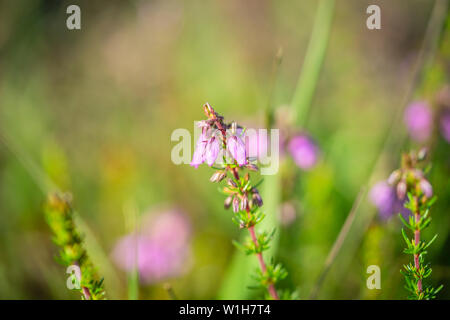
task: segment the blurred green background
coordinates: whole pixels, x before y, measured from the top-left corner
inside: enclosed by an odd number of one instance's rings
[[[0,2],[0,213],[0,299],[79,299],[78,294],[67,290],[65,269],[54,261],[56,250],[43,217],[42,206],[45,196],[39,182],[47,177],[62,190],[72,192],[89,254],[103,276],[108,298],[128,298],[127,276],[112,263],[110,254],[118,238],[128,233],[124,207],[133,202],[142,213],[157,205],[180,206],[190,219],[193,228],[191,265],[184,275],[139,288],[139,299],[169,299],[163,283],[169,283],[179,298],[193,299],[240,298],[258,297],[257,293],[241,285],[249,272],[230,241],[241,234],[222,205],[223,197],[208,180],[211,170],[205,166],[195,170],[187,165],[174,165],[171,160],[171,134],[175,128],[186,128],[193,133],[193,122],[203,118],[202,104],[208,101],[227,119],[250,123],[262,123],[268,103],[275,108],[289,105],[295,92],[313,27],[318,1],[240,1],[4,1]],[[309,298],[323,269],[328,254],[361,188],[363,195],[353,224],[316,297],[323,299],[403,299],[406,295],[399,270],[409,257],[404,255],[398,218],[381,221],[366,195],[373,183],[384,178],[399,165],[400,152],[417,146],[407,140],[401,114],[408,91],[414,81],[411,71],[419,57],[435,1],[416,0],[390,1],[345,0],[336,2],[328,46],[315,93],[304,126],[320,146],[322,159],[312,171],[299,172],[288,159],[282,166],[285,179],[267,178],[261,190],[274,197],[264,196],[269,223],[277,226],[277,239],[272,252],[290,273],[280,286],[297,291],[300,299]],[[449,214],[450,200],[450,146],[437,132],[433,138],[433,167],[430,180],[439,199],[432,212],[433,222],[425,237],[440,233],[427,256],[433,267],[432,282],[446,285],[439,298],[450,298]],[[447,27],[436,44],[436,54],[422,62],[420,78],[409,98],[433,101],[436,94],[449,80],[450,35]],[[277,224],[286,181],[294,184],[289,200],[296,202],[296,220],[287,226]],[[366,9],[371,3],[381,6],[382,30],[366,29]],[[75,3],[81,7],[81,30],[66,29],[66,6]],[[368,290],[366,267],[374,264],[381,266],[382,290]],[[275,56],[282,49],[282,63],[274,72]]]

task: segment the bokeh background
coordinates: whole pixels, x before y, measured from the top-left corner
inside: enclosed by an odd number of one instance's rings
[[[318,1],[239,1],[16,1],[2,0],[0,8],[0,299],[78,299],[80,295],[67,289],[65,268],[54,261],[57,252],[42,213],[47,181],[72,194],[88,252],[104,279],[108,298],[169,299],[172,293],[183,299],[260,298],[260,292],[248,289],[253,265],[230,243],[243,233],[231,221],[231,213],[223,209],[223,197],[208,180],[213,171],[206,166],[195,169],[187,165],[175,165],[171,160],[171,133],[179,127],[194,131],[194,122],[203,118],[202,104],[208,101],[227,119],[263,126],[268,105],[282,115],[289,111],[311,36]],[[284,159],[278,177],[266,177],[261,189],[267,216],[266,227],[276,227],[277,233],[270,255],[284,264],[290,275],[280,284],[283,289],[296,290],[300,299],[310,298],[314,291],[319,299],[402,299],[407,296],[399,270],[406,261],[398,217],[382,220],[368,198],[369,189],[398,166],[401,152],[422,146],[409,138],[402,116],[404,106],[414,100],[425,100],[438,115],[449,74],[450,43],[447,9],[441,14],[442,25],[430,24],[435,1],[410,0],[390,1],[345,0],[335,4],[328,45],[314,95],[301,130],[307,131],[320,148],[320,159],[314,168],[300,171],[289,157]],[[147,263],[159,265],[158,274],[137,286],[118,263],[113,253],[119,240],[137,228],[143,229],[169,211],[183,215],[179,233],[172,223],[160,224],[171,237],[164,238],[168,245],[185,231],[182,263],[165,275],[172,262],[155,256]],[[433,167],[429,178],[439,199],[432,211],[433,222],[423,237],[440,234],[427,255],[433,269],[432,283],[446,285],[438,298],[450,298],[450,215],[450,144],[440,135],[437,121],[430,140]],[[328,255],[359,193],[354,221],[323,281],[319,282]],[[366,29],[366,9],[371,3],[381,6],[382,30]],[[66,7],[77,3],[81,9],[81,30],[66,29]],[[381,290],[368,290],[366,267],[375,264],[381,266]]]

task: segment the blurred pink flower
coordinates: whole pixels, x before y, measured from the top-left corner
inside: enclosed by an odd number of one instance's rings
[[[293,158],[294,162],[302,169],[306,170],[310,169],[315,166],[318,160],[319,150],[318,148],[311,138],[304,134],[300,134],[293,137],[289,142],[287,148]]]
[[[279,213],[279,219],[282,225],[287,226],[291,225],[295,220],[297,217],[295,206],[290,202],[286,202],[281,205],[281,207]]]
[[[404,116],[404,120],[409,132],[410,137],[414,140],[418,142],[423,142],[427,140],[431,134],[433,124],[432,113],[429,106],[426,102],[419,101],[411,103],[406,109]]]
[[[440,126],[441,132],[446,141],[450,143],[450,109],[445,109],[442,114],[440,118]]]
[[[177,210],[169,210],[156,215],[150,214],[143,217],[141,232],[130,234],[119,239],[112,253],[113,259],[119,268],[127,272],[131,272],[136,266],[139,273],[139,278],[141,282],[146,284],[158,282],[167,278],[178,276],[187,270],[187,263],[190,253],[190,249],[189,240],[191,231],[189,222],[184,214]]]

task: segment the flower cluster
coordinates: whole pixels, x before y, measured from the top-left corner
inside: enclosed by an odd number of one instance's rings
[[[240,177],[240,170],[256,171],[260,170],[248,157],[245,144],[240,137],[239,128],[236,123],[228,124],[224,122],[223,117],[217,114],[207,102],[203,107],[207,120],[201,122],[202,132],[195,151],[191,165],[196,167],[205,161],[211,167],[222,150],[223,161],[221,167],[217,168],[210,180],[214,182],[227,181],[222,190],[226,197],[224,204],[225,208],[232,208],[234,214],[233,221],[241,228],[247,229],[251,235],[244,244],[233,243],[247,254],[253,254],[257,256],[260,266],[260,270],[256,278],[262,287],[266,288],[269,295],[272,299],[280,299],[275,287],[276,283],[287,276],[287,272],[279,265],[266,264],[263,258],[263,252],[268,249],[273,232],[266,232],[256,233],[255,226],[265,217],[260,208],[264,203],[257,188],[257,184],[253,184],[249,172]],[[231,129],[231,133],[227,133],[227,129]],[[217,149],[216,141],[220,142]]]
[[[179,209],[172,209],[157,213],[148,213],[142,219],[140,231],[132,233],[121,238],[114,247],[112,255],[114,260],[118,267],[127,272],[132,272],[137,269],[139,276],[139,281],[144,284],[149,284],[161,281],[168,278],[177,276],[187,271],[187,265],[190,249],[189,243],[190,235],[190,225],[185,215]]]
[[[82,295],[82,298],[88,300],[97,300],[105,298],[105,292],[103,286],[103,278],[99,280],[93,265],[90,260],[84,247],[82,237],[75,227],[73,219],[73,210],[71,204],[71,196],[67,194],[62,195],[58,194],[50,194],[45,205],[45,216],[48,224],[54,235],[53,238],[54,243],[60,247],[58,260],[62,264],[67,267],[75,265],[79,267],[81,272],[81,279],[72,279],[72,282],[79,282],[78,289]]]
[[[426,151],[423,149],[418,152],[412,152],[402,156],[401,168],[393,172],[388,179],[389,183],[394,186],[398,198],[404,200],[404,206],[412,213],[406,220],[401,214],[399,216],[404,225],[414,235],[410,240],[405,232],[402,228],[402,234],[406,244],[405,253],[413,255],[413,262],[406,265],[401,272],[405,276],[406,288],[410,293],[409,298],[421,300],[424,299],[433,299],[443,287],[434,288],[422,282],[431,275],[431,269],[429,265],[424,263],[424,257],[426,250],[438,235],[434,236],[431,241],[425,242],[421,240],[421,232],[428,227],[431,221],[429,212],[434,200],[432,186],[425,177],[427,170],[425,166]]]
[[[240,166],[246,165],[248,163],[247,158],[247,153],[245,144],[237,131],[237,127],[235,123],[230,126],[226,125],[223,125],[221,117],[216,115],[217,118],[210,119],[198,122],[198,125],[201,129],[201,134],[197,142],[192,161],[190,165],[196,167],[205,162],[210,166],[211,166],[215,163],[221,150],[222,149],[227,151],[223,155],[223,159],[226,164],[235,161]],[[207,114],[211,112],[205,106],[205,113]],[[219,130],[216,124],[220,122],[222,125]],[[231,126],[231,132],[228,130]]]

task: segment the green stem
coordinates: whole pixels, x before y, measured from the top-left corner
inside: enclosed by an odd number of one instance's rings
[[[302,68],[291,104],[293,110],[294,118],[299,126],[304,126],[308,112],[317,84],[324,59],[327,47],[332,23],[334,7],[334,0],[320,0],[317,11],[311,36]]]

